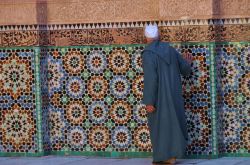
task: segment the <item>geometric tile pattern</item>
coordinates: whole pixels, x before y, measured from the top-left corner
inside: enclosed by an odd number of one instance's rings
[[[47,64],[47,78],[48,76],[47,88],[49,100],[48,113],[48,125],[49,134],[48,147],[52,151],[85,151],[94,152],[98,151],[109,152],[145,152],[152,151],[150,142],[144,105],[141,104],[143,84],[143,74],[141,64],[141,53],[144,47],[135,45],[133,46],[117,46],[71,47],[49,48],[43,51]],[[193,45],[176,45],[177,50],[183,53],[189,53],[193,55],[195,59],[193,63],[193,71],[191,76],[183,78],[183,84],[184,94],[187,112],[189,137],[190,141],[187,150],[187,154],[197,154],[204,155],[212,153],[211,112],[209,69],[210,62],[209,61],[210,52],[208,44]]]
[[[212,155],[212,119],[211,98],[210,69],[210,59],[211,53],[210,49],[209,44],[192,44],[188,45],[182,45],[176,48],[181,54],[189,54],[193,56],[192,71],[190,75],[182,78],[183,86],[183,95],[185,99],[185,107],[187,120],[187,124],[189,139],[187,150],[188,155]]]
[[[231,153],[235,154],[244,153],[250,153],[250,115],[249,117],[250,111],[250,47],[249,43],[223,43],[216,46],[216,52],[217,74],[218,80],[217,87],[218,99],[217,103],[218,115],[219,123],[221,124],[220,128],[219,151],[222,153]]]
[[[34,49],[31,48],[27,49],[0,49],[0,152],[38,152],[37,126],[36,99],[35,67],[35,56]]]
[[[99,151],[123,151],[146,152],[151,151],[151,147],[149,133],[147,126],[146,113],[144,106],[140,103],[142,98],[143,76],[140,57],[143,47],[80,47],[76,48],[72,47],[64,47],[66,48],[48,49],[44,52],[47,60],[48,95],[49,99],[48,114],[49,144],[52,151],[88,151],[92,152]]]
[[[52,153],[130,153],[148,153],[152,152],[145,109],[142,104],[143,74],[141,56],[144,45],[112,45],[110,46],[78,46],[14,49],[8,48],[0,49],[0,141],[0,153],[35,153],[39,152]],[[227,43],[223,44],[205,43],[190,43],[182,44],[178,43],[173,45],[181,54],[191,54],[194,58],[191,75],[187,77],[182,77],[188,132],[189,139],[186,154],[202,156],[213,155],[218,149],[220,153],[249,153],[249,81],[249,59],[250,45],[243,43]],[[37,49],[41,50],[37,59]],[[213,58],[215,52],[216,60]]]

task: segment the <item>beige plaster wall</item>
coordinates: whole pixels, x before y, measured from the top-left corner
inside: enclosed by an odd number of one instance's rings
[[[143,21],[156,20],[172,20],[195,19],[226,18],[246,18],[250,17],[250,0],[0,0],[0,25],[38,24],[60,24],[83,23],[119,22]]]

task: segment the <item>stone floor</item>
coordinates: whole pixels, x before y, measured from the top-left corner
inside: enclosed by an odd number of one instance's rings
[[[46,156],[44,157],[0,157],[0,165],[150,165],[152,160],[148,158],[142,158],[124,159],[102,158],[96,157],[92,157],[70,156],[65,157],[67,156],[62,157],[58,156]],[[183,159],[177,160],[177,164],[188,165],[192,164],[205,165],[250,165],[250,158],[235,158],[229,157],[231,158],[222,158],[209,160],[207,159]]]

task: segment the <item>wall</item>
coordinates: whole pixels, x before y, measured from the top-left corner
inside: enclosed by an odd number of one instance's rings
[[[228,1],[224,0],[216,1],[174,1],[158,0],[131,1],[93,0],[81,1],[77,0],[65,1],[9,1],[5,0],[0,2],[0,21],[0,76],[0,155],[6,155],[37,156],[46,154],[73,155],[88,155],[133,157],[150,156],[151,150],[144,106],[141,104],[143,81],[140,54],[144,47],[143,26],[147,23],[157,23],[160,27],[162,40],[169,42],[182,54],[189,53],[193,55],[195,60],[192,64],[193,71],[191,76],[182,78],[189,137],[189,143],[186,151],[187,156],[197,158],[207,157],[212,158],[220,156],[249,156],[250,147],[249,142],[249,75],[250,35],[249,0],[237,1]]]
[[[66,24],[89,23],[123,22],[143,21],[170,20],[180,20],[203,19],[208,19],[215,18],[213,19],[232,18],[247,18],[250,14],[250,1],[248,0],[192,0],[139,0],[135,1],[131,0],[2,0],[0,3],[1,7],[0,14],[0,25],[18,25],[43,24]]]

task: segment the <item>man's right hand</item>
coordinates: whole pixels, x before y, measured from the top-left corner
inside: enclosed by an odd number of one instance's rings
[[[193,59],[193,58],[192,54],[188,53],[184,53],[183,56],[186,61],[190,64],[192,63]]]
[[[146,111],[149,113],[151,113],[155,111],[155,107],[152,105],[146,105]]]

